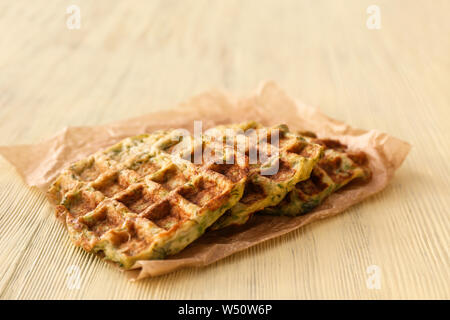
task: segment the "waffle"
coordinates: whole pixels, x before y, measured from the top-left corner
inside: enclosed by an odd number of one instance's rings
[[[249,176],[246,183],[243,196],[237,204],[226,212],[212,225],[211,230],[217,230],[232,225],[241,225],[248,221],[252,213],[277,204],[291,191],[298,182],[309,178],[312,169],[322,155],[322,146],[307,142],[302,136],[289,132],[288,126],[282,125],[277,127],[269,128],[261,136],[261,131],[256,132],[257,129],[266,129],[255,121],[238,125],[215,127],[222,133],[229,129],[239,129],[244,130],[255,129],[254,134],[245,132],[246,142],[244,153],[248,158],[251,153],[260,155],[260,150],[267,154],[268,158],[264,161],[258,157],[256,162],[249,163]],[[278,145],[271,144],[271,138],[274,133],[278,135],[279,141]],[[269,172],[275,163],[278,170]]]
[[[115,262],[125,269],[131,268],[137,260],[160,259],[178,252],[200,236],[227,210],[237,203],[242,196],[247,175],[245,168],[234,165],[195,164],[179,155],[172,154],[167,149],[172,148],[180,142],[175,139],[179,134],[175,131],[162,131],[149,135],[142,135],[126,139],[107,149],[74,163],[59,176],[48,190],[49,199],[56,205],[56,214],[66,225],[70,236],[73,242],[87,251],[96,253],[108,260]],[[182,148],[185,155],[193,151],[193,148]]]
[[[323,202],[325,198],[354,180],[368,180],[371,176],[371,172],[367,165],[368,160],[366,154],[362,152],[349,152],[346,146],[335,140],[324,139],[326,140],[316,139],[314,134],[306,133],[312,138],[305,138],[311,141],[323,145],[325,149],[323,158],[317,164],[314,168],[309,179],[298,183],[292,191],[276,206],[264,209],[262,213],[274,215],[280,215],[295,216],[305,214],[309,212]]]

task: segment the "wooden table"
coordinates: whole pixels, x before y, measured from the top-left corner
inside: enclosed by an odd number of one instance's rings
[[[168,275],[132,283],[114,268],[73,246],[61,224],[57,222],[43,194],[26,186],[11,165],[0,158],[0,297],[5,299],[26,298],[135,298],[140,299],[191,298],[266,298],[270,299],[349,298],[450,298],[449,224],[450,204],[450,127],[450,1],[393,1],[339,0],[319,1],[231,0],[135,1],[89,0],[55,1],[1,0],[0,5],[0,144],[33,143],[49,137],[68,125],[95,125],[171,107],[192,95],[211,88],[223,88],[237,94],[248,94],[263,79],[274,79],[291,94],[310,104],[319,106],[329,115],[362,128],[378,128],[413,144],[412,151],[390,186],[381,193],[336,217],[312,224],[288,235],[267,242],[205,268],[184,269]],[[77,4],[81,11],[81,29],[68,29],[66,8],[71,4]],[[370,4],[379,5],[382,29],[368,29],[366,22],[370,15],[366,11]],[[367,285],[371,265],[379,266],[380,290]],[[79,270],[80,282],[72,281]]]

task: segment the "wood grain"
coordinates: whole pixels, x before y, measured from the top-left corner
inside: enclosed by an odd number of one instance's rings
[[[450,198],[449,129],[450,107],[450,2],[446,0],[361,1],[235,0],[134,1],[88,0],[58,1],[0,0],[0,144],[32,143],[49,137],[67,125],[95,125],[170,107],[196,93],[217,87],[242,95],[254,89],[261,80],[274,79],[292,95],[320,108],[331,116],[361,128],[376,128],[408,141],[413,145],[413,150],[391,184],[385,191],[338,216],[308,226],[290,234],[257,246],[205,268],[181,270],[168,275],[133,283],[111,266],[73,246],[41,193],[26,186],[10,164],[0,158],[0,299],[95,298],[115,299],[242,298],[290,299],[331,298],[369,299],[450,298],[449,216]],[[69,30],[66,26],[66,7],[76,3],[81,9],[81,30]],[[378,31],[366,28],[367,6],[375,4],[381,8],[382,27]],[[381,290],[368,290],[366,268],[377,264],[382,271]],[[80,289],[70,289],[68,267],[79,266],[81,279]]]

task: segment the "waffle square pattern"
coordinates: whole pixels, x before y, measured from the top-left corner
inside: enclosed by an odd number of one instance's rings
[[[115,262],[125,269],[131,268],[137,260],[160,259],[180,251],[197,238],[227,210],[237,203],[242,196],[247,175],[245,168],[232,164],[215,165],[211,164],[196,165],[189,161],[165,151],[169,143],[177,144],[174,130],[128,138],[109,148],[88,157],[73,164],[60,175],[48,190],[48,196],[56,206],[57,216],[64,221],[73,242],[87,251],[96,253],[108,260]],[[190,150],[184,147],[184,153]]]

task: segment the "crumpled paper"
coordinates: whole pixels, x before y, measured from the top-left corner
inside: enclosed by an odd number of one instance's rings
[[[130,279],[138,279],[165,274],[184,267],[205,266],[240,251],[262,242],[287,233],[311,222],[340,213],[350,206],[361,201],[385,188],[408,154],[410,147],[408,143],[376,130],[368,130],[356,129],[346,124],[328,117],[315,108],[303,104],[289,97],[274,82],[264,82],[255,93],[247,97],[237,99],[228,94],[217,91],[205,92],[181,104],[177,108],[167,111],[151,113],[135,118],[95,127],[69,127],[48,140],[37,144],[0,147],[0,154],[13,164],[28,185],[37,187],[44,192],[60,172],[71,163],[85,157],[126,137],[142,133],[149,133],[159,129],[184,128],[192,131],[194,120],[202,120],[204,130],[216,125],[249,120],[259,121],[265,125],[287,124],[293,130],[307,130],[315,132],[320,137],[331,137],[347,144],[350,150],[363,151],[368,155],[373,177],[368,183],[349,186],[331,196],[322,204],[307,215],[296,217],[281,217],[254,215],[247,224],[207,233],[179,253],[164,260],[152,260],[140,261],[135,265],[136,269],[126,272]]]

